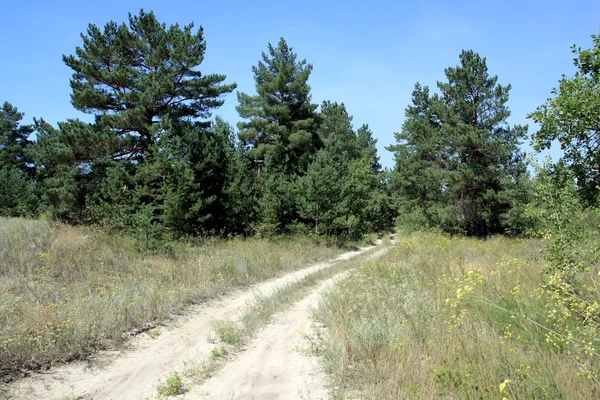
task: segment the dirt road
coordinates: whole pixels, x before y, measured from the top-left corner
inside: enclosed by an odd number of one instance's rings
[[[212,322],[216,320],[228,320],[235,321],[246,304],[257,295],[267,295],[275,290],[303,277],[374,249],[374,246],[343,254],[330,262],[318,264],[254,286],[250,288],[192,308],[188,314],[171,327],[164,329],[154,340],[149,334],[142,334],[132,340],[128,349],[122,352],[102,352],[91,362],[79,362],[59,367],[13,384],[9,389],[9,398],[26,399],[143,399],[155,397],[157,384],[171,372],[182,371],[187,363],[206,358],[216,346],[212,341]],[[295,349],[302,346],[302,332],[307,332],[310,325],[309,308],[315,305],[321,290],[333,282],[334,278],[324,282],[306,298],[296,304],[288,311],[277,316],[274,322],[265,328],[247,349],[229,363],[215,376],[202,385],[190,388],[183,397],[203,399],[322,399],[328,396],[315,360],[300,353]],[[383,248],[374,252],[373,257],[387,250]]]
[[[324,400],[329,398],[329,392],[327,388],[327,378],[318,364],[318,359],[307,355],[305,350],[309,346],[304,336],[311,333],[311,309],[317,306],[320,295],[338,279],[342,278],[347,272],[344,272],[324,281],[306,297],[294,305],[291,309],[276,316],[275,320],[264,329],[254,341],[250,348],[228,364],[215,376],[199,387],[192,388],[186,395],[185,399],[218,400],[242,399],[247,400],[255,399],[268,400],[283,399],[290,400]],[[371,257],[378,257],[387,252],[388,248],[384,248],[372,254]]]

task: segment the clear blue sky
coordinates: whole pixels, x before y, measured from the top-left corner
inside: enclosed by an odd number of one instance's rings
[[[379,142],[379,150],[384,166],[392,167],[393,157],[383,147],[394,142],[393,133],[400,130],[415,81],[434,87],[437,80],[443,80],[443,68],[456,65],[461,49],[472,49],[487,57],[490,73],[498,75],[500,84],[512,83],[513,88],[509,105],[513,113],[510,123],[527,123],[526,115],[544,102],[563,73],[570,75],[574,71],[570,46],[574,44],[587,48],[591,45],[590,35],[600,31],[600,0],[580,1],[429,1],[304,1],[300,2],[270,1],[159,1],[107,0],[98,2],[21,0],[3,3],[0,21],[0,35],[2,46],[0,68],[0,102],[8,101],[26,113],[26,122],[41,116],[51,123],[71,118],[89,118],[73,109],[70,103],[69,79],[72,72],[61,61],[61,54],[72,54],[81,41],[80,36],[90,22],[102,26],[110,20],[125,21],[129,12],[136,13],[141,8],[154,11],[159,20],[168,24],[193,22],[204,27],[208,47],[202,73],[226,73],[229,82],[237,82],[239,91],[254,92],[252,69],[269,42],[276,43],[282,35],[300,56],[315,65],[310,81],[315,103],[327,100],[344,102],[354,118],[355,126],[368,122]],[[238,121],[235,94],[230,94],[217,114],[234,123]]]

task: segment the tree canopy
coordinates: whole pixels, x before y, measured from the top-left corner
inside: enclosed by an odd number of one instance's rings
[[[0,216],[32,216],[37,210],[38,204],[35,181],[33,179],[35,172],[35,166],[31,158],[30,149],[32,142],[29,137],[33,132],[33,126],[21,124],[24,115],[17,110],[12,104],[5,102],[0,109]]]
[[[235,89],[236,84],[223,84],[226,77],[220,74],[204,74],[197,69],[204,59],[206,46],[202,28],[194,30],[194,23],[181,27],[177,24],[168,26],[157,21],[154,13],[141,10],[138,15],[129,15],[128,24],[111,21],[102,29],[90,23],[86,34],[82,34],[83,47],[77,47],[74,55],[63,56],[63,60],[74,72],[71,81],[73,107],[96,116],[96,124],[101,134],[95,138],[96,145],[104,148],[111,159],[138,158],[146,153],[149,147],[157,140],[152,126],[167,119],[175,123],[179,121],[210,118],[211,111],[223,105],[223,96]]]
[[[595,204],[600,197],[598,188],[600,184],[600,35],[592,35],[593,48],[583,50],[579,47],[573,46],[572,51],[575,56],[574,64],[577,69],[576,75],[570,77],[564,76],[560,79],[558,87],[552,90],[553,97],[549,99],[535,111],[529,115],[532,120],[540,125],[540,129],[532,135],[533,146],[538,150],[549,149],[554,141],[558,141],[563,152],[565,161],[576,179],[578,188],[584,199],[589,204]]]

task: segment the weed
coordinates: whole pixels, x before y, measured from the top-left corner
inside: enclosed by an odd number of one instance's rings
[[[174,396],[184,393],[184,389],[182,380],[180,375],[176,372],[169,375],[164,382],[160,382],[157,389],[159,396],[163,397]]]
[[[229,321],[217,321],[214,325],[214,330],[218,337],[222,342],[232,346],[241,346],[243,339],[241,329],[235,324]]]
[[[211,350],[211,359],[216,360],[221,358],[225,356],[229,353],[226,347],[222,346],[220,347],[218,347]]]

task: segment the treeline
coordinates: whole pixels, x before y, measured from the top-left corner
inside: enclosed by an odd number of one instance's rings
[[[253,70],[256,86],[256,94],[238,93],[239,131],[220,118],[210,121],[211,113],[223,104],[224,97],[236,88],[235,83],[227,83],[224,74],[203,75],[198,69],[204,58],[206,45],[201,28],[161,25],[152,12],[130,15],[128,24],[108,23],[103,29],[90,25],[74,55],[63,56],[63,61],[74,71],[71,81],[73,107],[95,116],[94,124],[71,119],[54,127],[39,118],[32,127],[20,123],[23,117],[10,103],[4,103],[1,116],[0,157],[0,214],[11,216],[44,214],[71,223],[99,224],[109,229],[133,232],[149,248],[159,245],[166,236],[275,234],[290,232],[311,232],[338,240],[355,239],[393,224],[393,217],[387,188],[371,130],[366,124],[356,129],[343,103],[325,101],[320,108],[312,102],[308,81],[313,66],[298,58],[284,39],[269,47]]]
[[[524,211],[532,198],[532,181],[520,146],[527,136],[527,127],[507,124],[510,85],[503,86],[489,73],[485,58],[472,51],[462,51],[459,65],[446,69],[446,81],[438,82],[436,94],[417,83],[397,143],[387,148],[395,154],[396,165],[391,172],[381,169],[375,140],[368,124],[355,128],[343,103],[331,101],[313,104],[308,82],[313,66],[296,55],[284,39],[268,48],[254,67],[255,93],[237,93],[237,110],[242,120],[236,128],[212,114],[237,87],[221,74],[204,75],[199,68],[204,58],[206,46],[202,28],[161,24],[152,13],[141,11],[123,24],[109,22],[103,29],[90,24],[74,54],[62,58],[73,71],[71,101],[76,109],[95,116],[93,124],[71,119],[54,126],[36,118],[32,126],[21,124],[23,116],[11,103],[3,103],[0,118],[0,216],[33,216],[41,214],[70,223],[97,224],[110,230],[125,231],[137,236],[148,249],[159,246],[165,238],[202,235],[270,235],[294,232],[312,233],[340,241],[355,239],[398,223],[415,227],[435,227],[451,233],[484,237],[495,234],[521,234],[532,230],[537,221]],[[598,163],[581,164],[597,153],[594,136],[590,141],[588,155],[567,151],[567,160],[588,202],[593,198]],[[564,128],[548,123],[533,138],[540,148],[548,145]],[[583,71],[597,71],[596,59],[586,57],[581,66]],[[547,107],[530,115],[536,121],[549,120]]]

